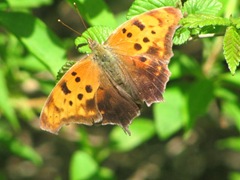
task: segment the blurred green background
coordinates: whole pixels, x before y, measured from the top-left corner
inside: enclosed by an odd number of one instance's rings
[[[170,180],[223,179],[235,180],[240,179],[240,139],[239,135],[240,125],[240,73],[238,69],[233,77],[229,71],[222,52],[222,37],[190,41],[180,46],[174,46],[174,56],[171,61],[170,68],[172,75],[164,95],[165,99],[163,103],[154,104],[150,108],[144,107],[141,116],[135,119],[130,127],[131,136],[126,135],[120,127],[107,126],[91,127],[80,125],[70,125],[61,129],[59,135],[55,135],[39,130],[39,114],[48,95],[55,84],[55,78],[58,71],[67,59],[77,60],[80,55],[74,46],[75,34],[57,22],[59,18],[81,34],[85,29],[72,5],[74,1],[68,0],[20,0],[1,0],[0,5],[0,179],[111,179],[166,179]],[[126,14],[133,1],[127,0],[116,1],[108,0],[77,0],[78,7],[87,25],[106,25],[114,28],[126,20]],[[231,15],[239,17],[240,7],[238,0],[225,1],[221,0],[223,6],[220,15],[225,16]]]

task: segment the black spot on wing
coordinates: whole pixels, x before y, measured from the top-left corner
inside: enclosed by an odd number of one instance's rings
[[[60,85],[61,87],[62,92],[66,95],[72,92],[68,89],[66,82],[64,82]]]
[[[143,57],[141,57],[138,59],[142,62],[144,62],[148,59],[146,58],[142,56]]]
[[[128,32],[130,33],[127,33],[127,37],[129,38],[132,37],[132,33]]]
[[[141,31],[145,28],[145,24],[144,26],[139,20],[135,20],[133,23],[133,25],[137,26]]]
[[[76,77],[75,80],[75,82],[80,82],[81,81],[80,77]]]
[[[86,85],[85,89],[87,93],[91,93],[92,91],[93,90],[91,85]]]
[[[83,96],[83,94],[79,93],[77,96],[78,99],[81,100],[82,100]]]
[[[143,40],[143,42],[147,43],[147,42],[151,41],[146,37],[144,37]]]
[[[123,33],[126,33],[127,30],[124,28],[122,30]]]
[[[74,71],[70,74],[73,76],[77,75],[78,74]]]
[[[134,49],[137,50],[141,50],[142,48],[142,47],[139,43],[135,43],[134,45]]]
[[[155,34],[157,33],[153,30],[152,29],[151,34]]]

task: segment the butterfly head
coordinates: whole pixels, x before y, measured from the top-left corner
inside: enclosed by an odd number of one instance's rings
[[[96,48],[98,44],[97,41],[90,39],[86,40],[88,41],[89,46],[92,51]]]

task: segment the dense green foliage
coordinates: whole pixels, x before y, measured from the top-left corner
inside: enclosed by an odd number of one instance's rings
[[[82,36],[95,35],[99,41],[103,41],[111,31],[124,21],[129,18],[151,9],[164,6],[177,6],[182,10],[184,17],[180,23],[180,27],[176,32],[174,39],[174,55],[170,63],[171,78],[164,95],[165,101],[154,105],[150,108],[144,108],[142,115],[134,120],[130,128],[132,134],[129,138],[120,127],[105,126],[101,127],[86,127],[81,125],[64,127],[57,136],[39,130],[38,118],[46,97],[54,86],[55,82],[54,78],[49,77],[48,71],[55,77],[67,59],[67,51],[74,46],[74,37],[61,37],[44,23],[45,6],[55,10],[54,4],[61,4],[52,0],[37,0],[33,1],[23,0],[5,0],[0,2],[0,163],[0,179],[17,179],[32,178],[42,176],[53,179],[66,179],[66,175],[71,179],[124,179],[134,177],[140,179],[144,175],[139,175],[137,170],[145,172],[157,172],[154,178],[148,174],[145,178],[156,179],[162,178],[173,179],[200,179],[208,173],[208,165],[198,165],[207,163],[199,160],[193,161],[201,172],[181,177],[176,175],[171,177],[164,175],[163,170],[152,171],[151,167],[146,167],[142,164],[148,164],[147,159],[140,159],[149,153],[161,156],[162,160],[154,164],[157,169],[167,169],[168,162],[162,163],[169,155],[173,158],[184,157],[199,158],[196,154],[192,155],[187,149],[193,146],[200,150],[204,149],[199,139],[206,142],[213,154],[220,151],[236,152],[235,156],[239,158],[240,146],[240,139],[239,135],[240,127],[240,72],[238,67],[240,59],[240,3],[236,0],[229,1],[219,0],[188,0],[183,4],[178,0],[136,0],[129,9],[124,12],[113,13],[114,3],[98,0],[98,6],[95,0],[73,0],[63,1],[65,7],[71,7],[75,1],[82,16],[90,26],[102,26],[97,28],[91,28]],[[227,172],[221,177],[233,180],[240,179],[239,165],[223,167]],[[165,154],[164,158],[160,155],[163,147],[167,149],[171,147],[175,149]],[[22,175],[13,164],[25,165]],[[219,175],[222,167],[209,163],[214,169]],[[82,38],[76,38],[75,44],[82,43]],[[79,52],[88,52],[87,46],[82,48]],[[138,163],[134,164],[129,161],[139,159]],[[51,172],[49,176],[41,172]],[[121,170],[118,169],[118,161],[121,166]],[[28,173],[28,166],[33,167]],[[120,2],[116,2],[118,8]],[[180,172],[170,172],[174,174]]]

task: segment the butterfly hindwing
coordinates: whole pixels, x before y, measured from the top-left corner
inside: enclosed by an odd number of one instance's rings
[[[130,134],[128,127],[132,120],[133,119],[140,114],[140,108],[134,101],[131,96],[124,91],[121,87],[114,84],[110,80],[104,72],[101,76],[101,79],[99,88],[97,92],[97,100],[98,108],[103,117],[102,124],[105,125],[109,124],[113,124],[121,126],[124,130],[126,133]]]

